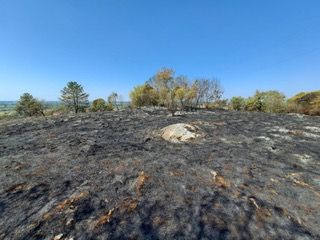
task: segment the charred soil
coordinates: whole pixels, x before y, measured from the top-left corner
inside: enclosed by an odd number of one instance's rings
[[[221,111],[188,113],[172,117],[163,112],[145,111],[124,111],[59,117],[18,120],[0,123],[0,239],[320,239],[320,118],[295,115],[276,115],[260,113],[229,112]],[[162,128],[175,123],[186,123],[197,127],[203,133],[200,138],[190,142],[174,143],[163,140],[159,134]]]

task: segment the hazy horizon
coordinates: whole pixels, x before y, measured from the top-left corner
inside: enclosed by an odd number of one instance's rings
[[[169,67],[176,70],[176,75],[187,75],[191,80],[197,77],[218,78],[225,91],[224,98],[235,96],[249,97],[257,90],[279,90],[289,97],[299,92],[316,90],[320,89],[320,70],[319,66],[320,54],[320,32],[317,28],[320,24],[320,2],[315,0],[305,1],[276,0],[266,1],[240,0],[231,2],[206,0],[200,1],[171,1],[167,0],[155,1],[141,0],[137,2],[126,0],[91,1],[37,0],[30,1],[0,0],[0,101],[16,101],[22,93],[28,92],[38,99],[49,101],[57,101],[61,90],[67,82],[73,80],[83,85],[85,91],[90,94],[89,99],[102,98],[106,99],[109,94],[114,91],[122,95],[125,102],[129,100],[128,94],[133,87],[144,82],[162,67]]]

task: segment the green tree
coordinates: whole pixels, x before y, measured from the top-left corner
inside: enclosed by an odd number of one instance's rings
[[[100,98],[96,99],[92,102],[92,110],[95,112],[101,112],[106,110],[106,101],[104,99]]]
[[[230,105],[231,109],[235,110],[240,111],[245,109],[245,105],[246,101],[245,98],[238,96],[236,97],[232,97],[230,101]]]
[[[183,109],[183,110],[192,108],[201,102],[206,104],[207,107],[211,103],[219,101],[223,92],[222,88],[217,80],[213,79],[200,79],[195,81],[191,84],[187,77],[183,76],[175,77],[175,73],[173,69],[167,68],[163,68],[147,81],[145,85],[138,86],[134,88],[130,95],[133,105],[139,107],[157,103],[158,106],[166,107],[173,115],[179,109]]]
[[[176,95],[176,91],[183,85],[185,81],[184,81],[183,77],[177,77],[177,79],[174,75],[175,73],[173,69],[167,68],[163,68],[154,75],[148,82],[148,84],[154,88],[159,98],[159,105],[165,107],[170,111],[173,116],[174,114],[178,108],[178,100]]]
[[[16,106],[16,110],[19,115],[26,116],[41,116],[39,115],[45,116],[44,111],[44,106],[41,102],[34,98],[31,94],[27,93],[24,93],[20,98]]]
[[[178,76],[175,80],[176,87],[175,88],[174,92],[177,103],[180,109],[185,110],[190,108],[195,97],[195,93],[194,89],[190,86],[190,83],[187,77],[183,76]]]
[[[140,108],[143,106],[154,106],[158,105],[158,95],[154,89],[149,84],[146,84],[137,86],[131,91],[130,96],[131,102],[134,107]]]
[[[265,112],[276,113],[280,113],[285,112],[286,106],[285,95],[277,91],[272,90],[272,91],[263,92],[264,110]]]
[[[86,93],[85,94],[83,87],[75,81],[70,81],[72,82],[68,82],[61,92],[61,95],[60,99],[68,108],[73,110],[76,114],[80,111],[84,111],[85,107],[89,105],[88,97],[90,96]]]

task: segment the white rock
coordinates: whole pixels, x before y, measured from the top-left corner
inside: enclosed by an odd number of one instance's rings
[[[195,139],[201,136],[199,128],[193,125],[181,123],[170,125],[161,130],[161,134],[162,138],[168,141],[175,143],[187,142]]]
[[[215,181],[217,174],[217,172],[213,170],[211,170],[211,173],[213,177],[213,181]]]

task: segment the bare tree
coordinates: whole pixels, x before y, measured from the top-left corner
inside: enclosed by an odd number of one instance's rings
[[[222,98],[223,90],[221,86],[219,81],[216,79],[210,79],[202,78],[200,79],[196,79],[193,84],[193,88],[194,88],[196,92],[195,103],[195,107],[201,107],[199,106],[204,103],[205,107],[208,107],[209,103],[216,101]]]
[[[108,103],[112,105],[114,108],[115,106],[117,110],[119,110],[118,105],[119,100],[120,96],[115,92],[112,92],[108,97]]]
[[[216,79],[210,79],[212,80],[208,80],[207,91],[205,91],[204,98],[204,103],[206,107],[207,109],[209,105],[209,104],[217,101],[220,100],[223,94],[223,90],[221,86],[219,81]]]

